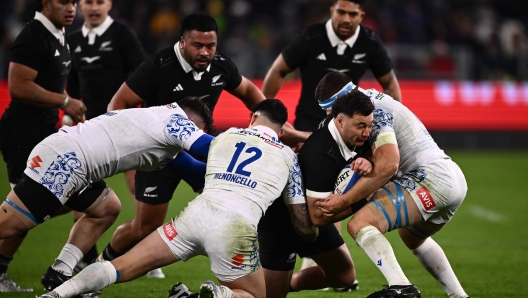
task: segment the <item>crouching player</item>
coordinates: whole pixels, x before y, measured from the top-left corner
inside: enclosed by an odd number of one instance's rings
[[[84,293],[101,289],[117,282],[126,282],[142,276],[150,270],[182,260],[186,261],[196,255],[204,255],[210,257],[211,269],[222,285],[219,286],[210,281],[205,281],[200,288],[200,297],[230,298],[235,297],[266,297],[266,289],[263,272],[260,265],[257,235],[257,224],[269,206],[282,193],[297,231],[307,239],[312,240],[316,238],[318,231],[311,223],[307,212],[300,169],[295,155],[291,149],[277,141],[281,134],[281,129],[287,118],[286,108],[279,100],[267,99],[253,107],[249,129],[232,128],[215,138],[210,147],[204,188],[202,194],[192,201],[178,216],[155,231],[124,255],[113,260],[90,265],[73,278],[43,297],[71,297]]]
[[[110,112],[73,127],[64,127],[38,144],[31,153],[23,176],[1,205],[0,220],[0,239],[6,238],[22,234],[47,220],[64,206],[77,211],[85,213],[72,228],[69,239],[53,265],[44,274],[42,282],[46,289],[51,290],[70,278],[75,265],[113,223],[119,214],[121,206],[116,195],[102,179],[130,169],[153,170],[179,160],[174,158],[183,148],[206,157],[212,137],[206,134],[191,121],[212,125],[212,117],[205,104],[197,98],[189,98],[180,100],[180,105],[175,104],[144,109],[133,109]]]

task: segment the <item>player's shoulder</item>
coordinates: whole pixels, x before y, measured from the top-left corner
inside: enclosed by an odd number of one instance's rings
[[[109,26],[108,30],[111,30],[113,34],[115,34],[116,37],[125,37],[121,34],[130,35],[135,35],[135,33],[131,28],[124,24],[114,20],[110,26]]]
[[[28,22],[20,32],[16,39],[17,40],[32,41],[30,40],[36,38],[41,39],[45,39],[47,30],[44,26],[40,21],[33,19]]]
[[[212,61],[212,67],[217,68],[225,68],[230,67],[235,65],[229,57],[224,54],[220,52],[216,51]]]
[[[381,43],[381,39],[378,33],[371,29],[362,25],[360,25],[360,30],[359,37],[357,37],[365,40],[365,41],[373,43]]]
[[[323,38],[326,38],[326,30],[325,23],[317,23],[319,24],[314,24],[309,26],[302,31],[301,32],[301,36],[303,36],[309,40],[315,39],[315,40]]]
[[[157,52],[149,59],[154,67],[157,68],[164,68],[171,65],[178,64],[179,64],[179,61],[177,57],[173,47],[167,47]]]

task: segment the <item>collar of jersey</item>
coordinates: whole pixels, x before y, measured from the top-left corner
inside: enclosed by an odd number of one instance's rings
[[[330,121],[328,125],[328,129],[333,138],[336,142],[338,145],[340,151],[345,160],[349,160],[354,157],[357,153],[347,147],[344,142],[335,124],[335,118]]]
[[[64,26],[63,28],[59,30],[46,16],[39,12],[36,12],[35,15],[34,19],[35,19],[41,22],[48,31],[53,34],[56,38],[60,40],[64,35]]]
[[[180,42],[177,42],[174,46],[174,50],[177,57],[184,71],[187,73],[191,71],[195,80],[197,81],[201,80],[201,77],[204,72],[196,72],[191,66],[182,56],[180,52],[179,47]],[[209,72],[211,65],[210,63],[206,69]]]
[[[81,30],[82,30],[83,37],[86,37],[90,31],[94,32],[97,36],[101,36],[110,26],[113,22],[113,20],[110,16],[106,16],[108,17],[98,26],[92,29],[87,28],[86,25],[83,25]]]
[[[338,37],[333,29],[331,19],[330,19],[325,24],[327,35],[332,46],[332,47],[336,47],[341,41],[342,40]],[[360,28],[359,24],[356,29],[354,34],[348,39],[344,41],[349,47],[353,47],[359,35]]]

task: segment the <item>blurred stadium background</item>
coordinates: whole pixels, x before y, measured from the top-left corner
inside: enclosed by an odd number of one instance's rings
[[[377,31],[386,45],[402,90],[404,103],[422,120],[441,147],[447,151],[465,172],[469,187],[468,196],[451,223],[434,238],[444,247],[459,278],[472,297],[527,297],[528,234],[522,227],[528,205],[528,197],[521,187],[528,177],[525,170],[528,166],[528,0],[371,0],[366,7],[367,15],[362,24]],[[113,0],[112,17],[130,26],[138,35],[147,55],[174,43],[179,35],[179,21],[188,14],[197,11],[205,11],[214,16],[220,27],[218,50],[232,58],[243,75],[252,79],[259,87],[270,65],[291,36],[308,25],[328,20],[330,1],[287,0]],[[43,292],[39,284],[40,276],[58,253],[65,241],[72,222],[70,216],[62,216],[32,232],[17,254],[8,272],[23,286],[33,286],[38,294]],[[143,278],[135,282],[111,287],[103,293],[103,297],[164,297],[171,283],[184,280],[194,291],[205,278],[213,278],[205,258],[166,267],[167,280],[149,280]],[[34,0],[0,0],[0,115],[8,105],[7,72],[9,61],[9,47],[26,22],[34,16]],[[384,279],[348,235],[344,235],[356,263],[361,284],[358,294],[338,294],[311,291],[290,295],[294,297],[363,297],[383,285]],[[430,297],[446,297],[444,292],[409,253],[392,232],[389,237],[408,276]],[[244,126],[248,120],[248,113],[244,106],[225,93],[214,114],[220,129],[233,125]],[[134,209],[121,176],[107,180],[122,199],[123,211],[115,225],[107,232],[99,243],[100,248],[108,243],[115,227],[133,216]],[[295,72],[276,97],[286,102],[292,115],[301,86]],[[185,185],[181,185],[176,193],[168,216],[175,216],[195,194]],[[5,194],[9,191],[4,162],[0,160],[0,191]],[[377,83],[368,72],[361,82],[360,86],[379,88]],[[72,30],[83,25],[82,16],[78,12],[74,25],[66,30]],[[35,294],[5,294],[5,297],[34,297]]]

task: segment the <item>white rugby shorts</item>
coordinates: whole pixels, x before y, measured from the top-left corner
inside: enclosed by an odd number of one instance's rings
[[[230,282],[247,275],[259,269],[260,264],[257,234],[257,227],[240,214],[210,201],[204,195],[200,195],[189,203],[187,207],[175,218],[156,230],[177,258],[185,261],[197,255],[204,255],[209,257],[212,271],[220,281]]]
[[[64,205],[71,195],[89,185],[87,178],[86,162],[81,150],[75,141],[71,140],[67,137],[60,134],[53,134],[45,139],[33,149],[28,159],[26,168],[23,172],[35,181],[41,184],[51,191],[61,202]]]
[[[437,224],[447,223],[453,216],[455,212],[462,203],[467,193],[467,185],[464,175],[458,165],[450,159],[438,159],[416,169],[408,171],[400,178],[393,181],[400,185],[408,191],[414,200],[425,220]]]

